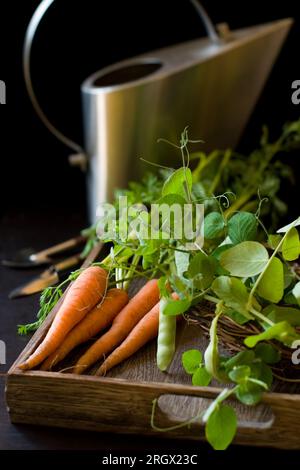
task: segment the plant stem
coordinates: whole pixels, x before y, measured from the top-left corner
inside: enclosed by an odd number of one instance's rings
[[[210,187],[209,192],[210,194],[214,194],[215,191],[220,181],[222,174],[224,168],[225,168],[229,161],[231,157],[232,153],[231,149],[227,149],[225,152],[225,153],[220,164],[220,166]]]
[[[130,283],[133,277],[134,272],[140,260],[141,256],[139,255],[134,255],[131,265],[125,276],[125,280],[123,284],[123,289],[128,290],[129,286]]]
[[[256,379],[252,377],[248,377],[248,381],[258,385],[265,389],[266,390],[268,390],[268,387],[266,383],[260,380]]]
[[[217,304],[220,302],[220,299],[217,298],[213,296],[205,294],[203,297],[204,299]]]
[[[216,158],[220,156],[220,152],[218,151],[214,151],[210,153],[207,158],[205,158],[202,157],[201,161],[198,166],[197,166],[193,172],[193,181],[196,182],[200,180],[201,174],[205,167],[211,164]],[[204,156],[205,157],[205,154],[203,154]]]
[[[121,280],[123,276],[123,272],[122,268],[116,268],[115,271],[116,286],[118,289],[122,289],[123,287],[123,282],[122,284]]]
[[[231,389],[225,388],[222,391],[210,405],[204,414],[202,419],[204,423],[206,423],[209,417],[221,403],[227,399],[236,392],[239,386],[237,385]]]
[[[252,190],[241,195],[240,196],[224,213],[224,216],[227,218],[235,212],[239,210],[244,204],[248,203],[248,202],[255,193],[257,191]]]
[[[201,419],[204,413],[204,411],[203,411],[194,417],[177,425],[176,425],[169,427],[162,428],[155,425],[154,420],[155,412],[158,401],[158,399],[154,399],[152,403],[151,422],[151,427],[155,430],[159,432],[169,432],[183,427],[187,427],[194,422]]]
[[[275,325],[274,324],[274,322],[269,319],[264,315],[252,307],[248,310],[255,316],[255,317],[260,319],[263,322],[267,323],[271,326]],[[248,306],[246,307],[248,308]]]

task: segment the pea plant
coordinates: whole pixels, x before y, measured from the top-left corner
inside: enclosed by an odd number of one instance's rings
[[[202,251],[194,253],[175,252],[174,261],[167,276],[160,278],[162,299],[162,317],[172,318],[183,313],[196,303],[201,305],[202,300],[215,305],[215,315],[211,323],[209,345],[205,351],[193,350],[185,351],[182,356],[182,363],[185,370],[190,376],[194,386],[208,386],[212,379],[226,385],[222,392],[199,418],[205,425],[207,439],[215,449],[225,449],[231,442],[236,432],[237,418],[233,407],[223,402],[233,396],[245,405],[256,405],[260,400],[263,392],[271,388],[273,377],[271,366],[280,361],[281,357],[279,344],[289,347],[300,337],[295,327],[300,326],[300,283],[292,262],[298,258],[300,253],[299,235],[296,227],[300,225],[300,218],[267,237],[263,243],[255,240],[258,222],[255,215],[245,212],[237,212],[221,224],[221,214],[212,212],[206,218],[205,232],[208,237]],[[220,316],[227,316],[237,323],[243,325],[249,322],[255,323],[262,332],[246,337],[239,353],[230,357],[224,357],[219,353],[217,327]],[[164,334],[158,337],[158,367],[161,367],[159,351],[163,350],[163,358],[167,356],[166,350],[170,345],[169,358],[173,355],[176,323],[171,321],[164,329]],[[179,300],[171,298],[167,284],[178,294]],[[169,320],[163,319],[165,326]]]
[[[161,296],[159,333],[157,343],[157,366],[164,371],[169,367],[175,350],[176,317],[185,313],[193,306],[204,301],[214,305],[215,315],[211,323],[209,344],[205,352],[195,350],[185,351],[182,358],[183,366],[192,379],[193,385],[206,386],[214,379],[227,386],[200,418],[205,425],[207,439],[215,449],[226,449],[236,433],[237,419],[233,406],[223,403],[233,396],[245,405],[254,405],[260,401],[263,392],[270,388],[273,378],[271,366],[281,360],[277,342],[289,347],[299,336],[295,327],[300,326],[300,281],[292,263],[300,256],[300,243],[297,228],[300,224],[300,218],[275,233],[268,233],[260,219],[259,214],[262,200],[258,201],[256,214],[246,211],[229,211],[226,195],[208,198],[211,209],[204,218],[204,243],[200,250],[185,250],[185,238],[178,240],[171,239],[146,240],[135,236],[125,243],[126,249],[131,249],[133,257],[138,257],[142,273],[152,271],[152,276],[158,276]],[[180,204],[197,201],[197,184],[191,171],[186,165],[170,173],[161,188],[161,195],[157,194],[157,200],[166,204]],[[246,338],[240,352],[232,357],[223,357],[219,354],[217,328],[220,316],[227,316],[240,325],[253,321],[262,332]],[[115,249],[121,249],[116,235]],[[275,339],[275,345],[269,343]]]
[[[288,347],[300,337],[295,327],[300,326],[300,282],[293,263],[300,255],[300,245],[297,227],[300,223],[300,218],[273,233],[268,233],[259,216],[262,200],[258,201],[256,214],[246,211],[229,211],[226,195],[209,197],[213,203],[204,220],[204,243],[198,250],[186,250],[186,239],[163,238],[163,219],[158,229],[162,236],[155,240],[142,237],[140,233],[133,234],[131,229],[127,240],[121,243],[117,228],[114,238],[106,241],[113,242],[115,254],[126,248],[128,257],[120,263],[117,255],[113,258],[119,273],[119,279],[126,278],[126,274],[133,264],[138,274],[159,278],[160,297],[160,320],[157,344],[157,367],[163,371],[167,370],[173,358],[175,347],[177,316],[185,314],[193,306],[209,302],[215,312],[210,329],[210,340],[206,351],[190,350],[183,354],[183,366],[192,379],[193,385],[206,386],[214,379],[227,386],[201,417],[206,426],[206,437],[215,449],[225,449],[233,439],[238,421],[234,409],[223,401],[233,396],[246,405],[255,405],[261,399],[262,393],[271,387],[273,376],[271,366],[280,360],[280,353],[277,347],[268,342],[272,340]],[[197,198],[193,174],[183,158],[183,167],[169,173],[159,193],[157,189],[156,201],[169,205],[189,203],[196,204]],[[219,355],[217,328],[221,316],[229,317],[238,324],[255,323],[260,330],[259,334],[248,336],[245,340],[241,352],[230,358]],[[150,222],[148,213],[143,213],[140,220]],[[175,229],[176,219],[170,229]]]
[[[194,349],[183,352],[182,365],[194,386],[208,386],[213,379],[224,385],[222,392],[203,413],[180,426],[199,420],[204,423],[207,439],[214,449],[226,449],[236,434],[237,418],[234,408],[226,401],[233,397],[245,405],[255,405],[260,401],[263,392],[271,388],[273,377],[272,366],[281,360],[280,344],[289,347],[300,338],[297,328],[300,324],[300,279],[294,266],[300,254],[299,232],[300,218],[277,230],[266,230],[262,215],[266,206],[273,225],[278,215],[278,208],[283,208],[278,195],[280,177],[291,174],[285,165],[270,162],[276,154],[295,148],[300,142],[300,120],[284,127],[282,135],[275,143],[269,143],[266,130],[263,135],[260,149],[252,153],[248,159],[229,151],[222,152],[190,154],[188,148],[189,141],[187,130],[183,132],[179,148],[183,164],[179,169],[163,168],[158,176],[151,173],[138,183],[131,183],[128,189],[118,191],[117,196],[126,195],[130,204],[144,204],[126,219],[126,239],[120,235],[124,230],[123,222],[117,222],[113,232],[100,236],[101,241],[110,245],[110,255],[101,263],[110,269],[110,283],[125,288],[135,277],[158,278],[160,293],[159,328],[157,342],[157,367],[165,372],[171,363],[175,350],[177,317],[186,315],[193,306],[209,305],[214,314],[210,326],[208,347],[203,351]],[[202,245],[191,248],[183,230],[180,237],[174,235],[178,222],[176,217],[170,218],[167,238],[163,216],[155,221],[156,237],[150,237],[140,228],[152,226],[151,213],[145,209],[156,203],[169,207],[191,205],[192,223],[196,226],[196,204],[203,203],[205,211]],[[219,350],[218,326],[220,319],[226,317],[239,325],[254,324],[259,333],[247,336],[241,345],[240,352],[233,356],[223,356]],[[45,294],[41,301],[40,319],[44,319],[49,310],[61,295],[61,287]],[[87,233],[89,239],[85,255],[97,240],[97,227],[91,227]],[[153,405],[152,426],[157,429],[154,423],[155,400]],[[189,164],[194,160],[196,164],[192,172]],[[265,196],[270,197],[265,204]]]

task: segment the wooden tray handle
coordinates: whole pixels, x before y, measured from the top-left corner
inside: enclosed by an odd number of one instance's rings
[[[10,409],[11,421],[18,422],[49,425],[112,432],[143,434],[174,438],[187,438],[197,440],[204,438],[204,427],[198,420],[189,427],[181,425],[186,419],[184,412],[184,404],[176,404],[176,396],[181,396],[183,400],[190,400],[190,396],[202,399],[213,399],[220,393],[220,389],[211,387],[197,387],[167,383],[131,382],[123,379],[101,378],[90,376],[77,376],[66,374],[32,371],[21,374],[15,366],[7,376],[7,402]],[[245,415],[243,423],[239,427],[235,442],[241,444],[267,446],[290,449],[300,449],[300,435],[299,430],[300,416],[299,395],[269,393],[264,395],[262,403],[266,405],[267,421],[255,414],[255,408],[250,415]],[[171,396],[172,405],[170,410],[160,406],[166,395]],[[154,428],[150,426],[154,400],[159,400],[154,416]],[[174,406],[179,417],[174,415]],[[160,430],[157,428],[174,428]],[[52,398],[49,402],[49,393]]]
[[[238,436],[234,442],[248,445],[259,445],[281,448],[300,449],[300,441],[299,425],[300,421],[300,410],[299,395],[268,393],[263,395],[262,403],[254,408],[238,405],[243,407],[243,420],[238,423]],[[200,418],[188,426],[184,426],[185,422],[193,417],[184,414],[185,405],[183,399],[189,400],[193,396],[199,398],[198,411],[199,415],[203,407],[207,408],[208,404],[207,399],[213,399],[219,394],[220,389],[209,387],[195,387],[166,384],[163,390],[157,390],[157,395],[151,394],[151,401],[156,400],[154,411],[152,407],[148,422],[151,422],[151,414],[153,414],[151,423],[155,425],[154,432],[170,435],[193,438],[204,438],[204,427]],[[181,401],[176,401],[176,396],[181,396]],[[163,402],[165,396],[168,399]]]
[[[219,394],[220,390],[203,387],[195,387],[195,393],[187,392],[186,390],[181,393],[177,390],[169,393],[162,393],[152,401],[152,423],[159,433],[164,431],[161,428],[168,427],[166,428],[178,427],[183,428],[188,426],[204,428],[202,417],[204,413],[215,397]],[[275,421],[275,415],[270,405],[265,403],[261,403],[256,407],[248,407],[239,403],[236,399],[230,399],[231,403],[242,418],[238,420],[238,424],[239,428],[250,429],[265,429],[271,429]]]

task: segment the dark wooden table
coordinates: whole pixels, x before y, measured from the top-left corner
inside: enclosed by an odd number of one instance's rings
[[[38,295],[16,300],[8,300],[8,294],[11,289],[27,280],[39,271],[35,270],[13,270],[0,266],[0,339],[5,341],[7,350],[7,365],[0,365],[0,450],[85,450],[102,452],[122,452],[126,454],[141,452],[148,453],[193,452],[199,454],[199,458],[215,459],[220,453],[213,452],[206,443],[182,441],[171,441],[163,439],[151,439],[138,436],[126,436],[103,434],[79,431],[46,428],[11,424],[7,413],[4,394],[5,380],[5,373],[28,341],[27,337],[17,336],[16,325],[33,320],[38,307]],[[82,215],[47,210],[47,212],[41,212],[11,213],[3,217],[0,224],[0,255],[1,259],[12,254],[17,250],[25,247],[34,246],[37,250],[76,235],[87,223]],[[299,453],[262,449],[239,448],[233,445],[227,453],[222,453],[222,460],[235,458],[249,454],[253,457],[292,463],[293,459],[299,459]]]

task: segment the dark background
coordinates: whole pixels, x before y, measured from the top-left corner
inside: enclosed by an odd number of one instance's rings
[[[13,255],[17,249],[34,244],[35,249],[42,248],[72,236],[85,225],[85,177],[79,170],[70,168],[67,159],[70,151],[52,137],[36,117],[26,93],[22,75],[22,46],[26,27],[40,0],[2,0],[0,7],[0,79],[5,80],[7,87],[7,104],[0,107],[0,217],[0,257]],[[47,114],[60,129],[75,140],[82,144],[80,85],[87,76],[105,65],[152,49],[204,35],[201,23],[188,0],[115,1],[109,0],[58,0],[49,11],[38,32],[33,51],[33,80],[38,97]],[[174,443],[156,440],[109,435],[101,436],[91,433],[35,428],[28,426],[14,426],[10,424],[4,401],[5,372],[27,343],[28,338],[16,336],[16,324],[32,321],[37,308],[39,294],[12,302],[7,299],[7,294],[13,287],[26,281],[34,275],[33,271],[12,271],[0,266],[0,312],[2,317],[0,335],[7,345],[7,365],[0,368],[0,449],[89,449],[108,450],[123,449],[124,454],[138,448],[142,451],[161,452],[167,445],[174,450]],[[295,18],[295,24],[276,64],[240,144],[240,149],[250,150],[257,145],[262,124],[268,123],[275,138],[284,122],[298,118],[300,107],[291,104],[291,82],[300,78],[300,10],[295,0],[271,2],[264,0],[224,1],[202,0],[215,23],[227,21],[232,29],[291,16]],[[299,458],[296,453],[232,448],[226,454],[231,466],[233,461],[244,462],[249,453],[249,460],[267,459],[277,469],[276,461],[282,467],[286,461],[292,464]],[[210,460],[218,454],[224,465],[224,454],[212,453],[205,444],[194,445],[201,458]],[[287,157],[299,179],[299,155],[295,152]],[[297,209],[297,190],[285,187],[291,206]],[[193,446],[180,441],[175,450],[182,453]],[[221,109],[225,119],[227,110]],[[72,464],[77,457],[74,453]]]
[[[33,81],[40,102],[52,121],[64,132],[78,142],[82,144],[80,85],[87,76],[105,65],[152,49],[197,37],[204,34],[201,22],[188,0],[114,1],[87,0],[83,1],[58,0],[50,9],[37,34],[33,50]],[[85,211],[85,195],[84,176],[78,169],[70,168],[67,159],[69,150],[61,144],[45,129],[36,116],[27,97],[22,75],[22,45],[27,24],[40,0],[8,0],[1,3],[0,52],[0,79],[5,80],[7,85],[7,106],[0,106],[0,159],[0,182],[3,193],[1,200],[1,212],[40,210],[47,208],[69,207],[73,210]],[[232,29],[290,16],[295,18],[295,25],[274,68],[263,94],[250,121],[240,146],[244,150],[252,149],[258,142],[261,126],[267,122],[275,138],[285,121],[299,117],[300,106],[291,104],[291,82],[300,77],[299,51],[300,37],[300,11],[295,0],[272,2],[257,0],[238,2],[231,0],[224,2],[213,0],[204,0],[203,3],[215,24],[226,20]],[[297,172],[297,155],[288,156]],[[220,110],[226,119],[226,110]]]

